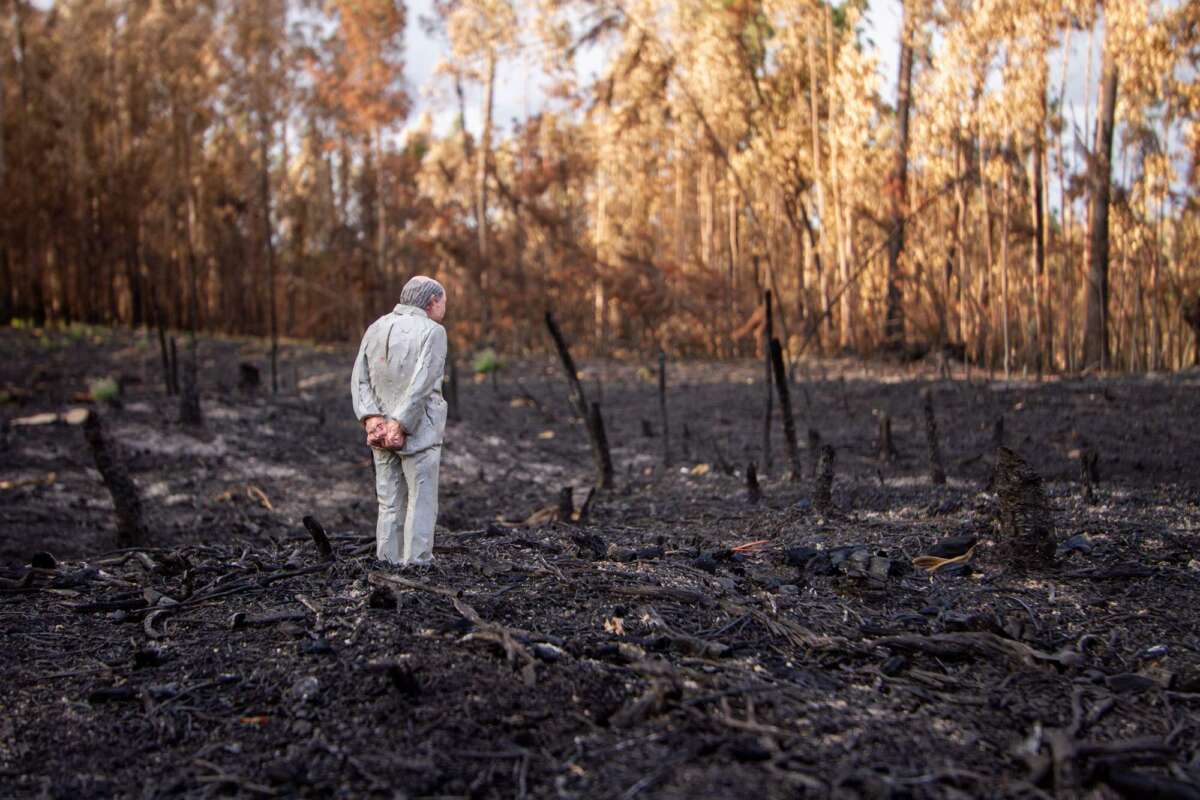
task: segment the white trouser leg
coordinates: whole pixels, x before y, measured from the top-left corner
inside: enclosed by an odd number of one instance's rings
[[[400,457],[392,451],[372,447],[375,466],[378,508],[377,531],[377,558],[393,564],[405,563],[402,551],[404,539],[402,526],[407,513],[408,501],[408,488]]]
[[[404,521],[404,540],[403,563],[425,564],[432,560],[433,536],[438,510],[438,489],[441,447],[437,446],[400,458],[406,484],[407,506]]]

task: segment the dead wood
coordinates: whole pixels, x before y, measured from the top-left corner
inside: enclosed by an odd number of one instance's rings
[[[815,480],[818,474],[819,451],[821,443],[821,435],[817,429],[809,427],[807,433],[807,442],[810,472],[811,478]]]
[[[881,413],[879,419],[878,448],[878,458],[881,463],[890,463],[896,460],[899,454],[894,444],[892,432],[892,421],[890,415],[886,413]]]
[[[1044,568],[1050,564],[1054,556],[1055,546],[1053,521],[1040,476],[1014,451],[1004,447],[997,449],[997,462],[991,483],[998,499],[998,522],[1000,531],[996,551],[1003,562],[1019,570]]]
[[[598,405],[594,403],[589,404],[568,346],[551,312],[546,310],[544,318],[550,334],[554,342],[571,390],[571,398],[577,414],[583,421],[588,432],[596,471],[596,485],[600,490],[611,488],[613,484],[613,469]]]
[[[1095,502],[1095,488],[1099,481],[1098,453],[1090,447],[1081,449],[1080,456],[1080,471],[1083,490],[1083,498],[1086,503],[1090,504]]]
[[[660,416],[662,431],[662,455],[664,467],[669,467],[671,462],[668,417],[666,398],[666,352],[660,351],[658,355],[658,393]]]
[[[322,560],[327,561],[332,561],[336,558],[330,541],[322,525],[312,515],[308,515],[302,518],[302,523],[312,538],[317,549],[318,553]]]
[[[931,389],[927,388],[922,391],[923,411],[929,461],[930,480],[934,485],[944,485],[947,481],[942,459],[938,430],[933,405],[933,393]]]
[[[764,298],[765,322],[763,329],[763,352],[765,359],[764,394],[765,406],[763,418],[762,445],[762,460],[764,475],[768,475],[771,471],[773,466],[770,436],[773,402],[772,386],[773,372],[770,343],[773,338],[772,294],[770,290],[766,290],[763,294]]]
[[[921,652],[940,658],[966,658],[971,657],[1006,658],[1031,667],[1039,662],[1051,662],[1066,666],[1083,666],[1084,656],[1072,650],[1064,650],[1053,654],[1044,652],[1017,641],[1001,637],[989,632],[960,632],[928,635],[903,635],[883,637],[870,641],[870,645],[915,652]]]
[[[789,476],[790,481],[798,481],[802,479],[803,471],[800,461],[794,420],[792,410],[789,389],[789,382],[786,375],[782,354],[782,346],[778,339],[772,338],[770,342],[770,359],[773,366],[774,381],[779,397],[787,452],[791,469]]]
[[[599,404],[592,400],[588,420],[588,425],[599,453],[599,476],[595,487],[603,490],[612,488],[614,484],[614,472],[609,445]]]
[[[119,456],[116,445],[105,436],[99,414],[90,411],[83,422],[83,431],[92,453],[98,471],[113,500],[117,535],[117,546],[122,547],[137,546],[144,543],[148,533],[144,518],[141,496]]]
[[[758,482],[756,465],[752,461],[747,464],[746,475],[747,501],[752,504],[758,503],[762,498],[762,493]]]
[[[820,513],[827,513],[833,509],[832,492],[834,478],[835,452],[831,445],[823,445],[820,449],[820,455],[818,465],[818,471],[814,487],[813,498],[813,507]]]
[[[198,359],[196,338],[192,334],[189,347],[190,352],[185,361],[180,388],[180,424],[189,427],[198,428],[203,426],[203,417],[199,398],[198,385]]]

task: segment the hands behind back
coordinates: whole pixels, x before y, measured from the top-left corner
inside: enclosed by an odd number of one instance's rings
[[[378,416],[367,417],[364,423],[367,435],[367,442],[368,446],[385,449],[396,450],[403,448],[407,437],[399,422]]]

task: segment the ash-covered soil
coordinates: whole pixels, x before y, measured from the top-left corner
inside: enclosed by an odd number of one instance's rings
[[[935,371],[815,361],[798,368],[791,388],[804,478],[792,482],[776,402],[771,467],[762,465],[762,364],[668,364],[670,466],[665,468],[654,365],[586,364],[583,384],[603,408],[618,486],[593,498],[584,521],[555,518],[562,487],[582,506],[592,479],[590,449],[556,362],[510,364],[495,383],[463,380],[460,422],[450,424],[443,458],[442,511],[432,570],[396,570],[373,560],[374,505],[371,462],[346,398],[352,349],[284,345],[279,395],[238,391],[239,362],[267,365],[262,342],[203,339],[199,346],[204,429],[181,428],[176,399],[164,395],[156,341],[127,332],[77,329],[65,332],[0,331],[0,420],[0,796],[711,797],[1197,796],[1200,791],[1200,552],[1200,374],[1048,381],[937,380]],[[1057,547],[1053,564],[1021,572],[1004,558],[1000,503],[987,484],[1001,442],[1042,475]],[[79,426],[28,418],[94,408],[143,496],[151,534],[143,546],[116,551],[113,508]],[[814,508],[808,429],[836,451],[831,510]],[[947,484],[930,482],[920,389],[931,388]],[[964,535],[979,540],[968,558],[928,574],[912,561]],[[110,375],[124,384],[119,409],[86,400],[90,382]],[[324,561],[300,521],[307,514],[324,524],[336,558]],[[1095,451],[1100,479],[1090,503],[1082,494],[1080,454]],[[879,415],[890,415],[897,459],[879,460]],[[749,503],[744,475],[757,460],[763,499]]]

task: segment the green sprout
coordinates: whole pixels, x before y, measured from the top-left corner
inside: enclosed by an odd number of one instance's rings
[[[112,403],[118,399],[120,392],[120,388],[118,382],[110,377],[105,377],[91,382],[89,389],[89,393],[92,400],[97,403]]]
[[[489,374],[494,373],[503,367],[503,364],[497,355],[494,349],[489,347],[479,351],[475,356],[472,362],[472,369],[475,374]]]

